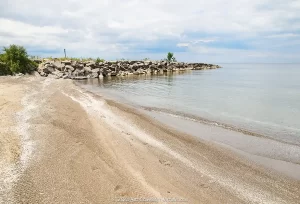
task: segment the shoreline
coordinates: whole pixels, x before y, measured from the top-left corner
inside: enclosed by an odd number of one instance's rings
[[[119,198],[170,198],[185,199],[190,203],[202,202],[207,203],[247,203],[251,202],[264,203],[297,203],[299,198],[300,182],[283,176],[271,173],[239,157],[234,153],[216,145],[175,130],[127,106],[88,92],[82,89],[69,80],[48,80],[41,78],[24,77],[20,79],[9,79],[5,82],[1,81],[5,86],[15,82],[19,88],[25,85],[35,89],[43,87],[43,91],[29,99],[39,101],[35,109],[37,114],[27,121],[30,125],[29,132],[31,141],[37,141],[30,164],[22,174],[13,190],[14,199],[19,202],[40,203],[54,202],[59,203],[112,203]]]
[[[203,109],[199,103],[199,109],[194,101],[199,100],[195,97],[192,98],[192,92],[187,96],[188,100],[195,100],[186,108],[180,104],[180,94],[176,95],[173,91],[171,97],[175,97],[175,102],[169,102],[172,107],[163,104],[157,99],[160,97],[168,103],[167,94],[166,92],[166,97],[162,95],[161,89],[156,85],[151,86],[151,83],[163,81],[161,82],[165,89],[168,89],[167,84],[164,84],[164,80],[157,80],[158,77],[152,77],[144,75],[146,76],[135,77],[133,78],[113,77],[106,79],[90,79],[84,82],[74,82],[78,85],[95,93],[98,93],[107,97],[135,107],[152,111],[169,113],[175,116],[187,118],[188,120],[197,121],[210,125],[221,126],[226,129],[232,130],[254,136],[259,137],[263,137],[287,144],[300,146],[300,141],[298,136],[300,132],[296,122],[294,122],[290,119],[285,119],[291,123],[284,122],[286,123],[281,124],[280,120],[272,120],[272,117],[276,118],[274,110],[271,115],[267,113],[262,116],[254,117],[244,112],[240,115],[236,112],[228,112],[224,111],[219,107],[220,111],[213,111],[211,106],[200,100],[203,104]],[[178,85],[177,89],[183,91],[183,87],[187,89],[186,85]],[[176,80],[177,74],[175,74],[174,83],[180,83],[180,75],[178,80]],[[174,74],[169,75],[161,75],[170,77],[170,82]],[[145,89],[145,100],[143,97],[143,88]],[[283,111],[278,111],[278,119]],[[184,98],[182,100],[185,104],[186,102]],[[132,87],[137,83],[136,88]],[[157,89],[158,93],[153,92]],[[208,73],[199,71],[199,73]],[[281,109],[285,110],[286,106]],[[271,116],[270,120],[266,119]],[[146,83],[142,83],[144,79]],[[270,113],[271,109],[267,109]],[[149,94],[147,91],[149,88]]]
[[[257,133],[242,129],[223,123],[212,121],[208,119],[179,112],[173,112],[169,110],[160,108],[139,106],[130,102],[124,104],[116,97],[106,96],[107,93],[99,95],[110,104],[125,110],[130,110],[141,115],[146,115],[150,117],[149,120],[154,120],[180,133],[184,133],[201,140],[201,142],[211,142],[220,147],[232,151],[239,156],[256,165],[266,168],[267,171],[271,171],[276,174],[280,174],[300,181],[300,158],[296,156],[300,154],[299,145],[280,140]],[[99,94],[86,89],[79,84],[75,83],[80,89],[84,89],[89,93],[93,95]],[[268,150],[268,146],[272,146],[272,150]],[[265,146],[261,148],[263,143]]]
[[[259,137],[251,135],[247,135],[246,133],[220,127],[196,121],[187,121],[185,118],[175,117],[165,113],[155,112],[144,112],[144,113],[164,124],[184,133],[185,133],[205,141],[210,142],[235,153],[240,157],[252,162],[254,165],[258,165],[276,174],[280,174],[300,181],[300,162],[298,156],[300,152],[298,145],[292,145],[266,137]]]
[[[166,109],[153,107],[141,106],[109,92],[102,88],[98,90],[92,88],[92,85],[85,86],[80,83],[74,83],[79,87],[84,89],[91,94],[99,94],[106,100],[112,101],[117,104],[127,106],[143,114],[145,114],[165,125],[183,133],[186,133],[203,141],[212,142],[229,150],[234,152],[239,156],[249,161],[254,162],[255,165],[259,165],[268,170],[295,179],[300,180],[300,156],[300,149],[298,144],[268,136],[224,123],[215,121],[201,117],[177,111],[173,111]]]
[[[300,147],[300,143],[298,144],[293,143],[289,141],[282,140],[272,137],[253,131],[242,128],[235,125],[230,124],[205,118],[203,117],[190,114],[178,111],[174,111],[167,109],[163,108],[149,107],[145,106],[141,106],[141,108],[147,111],[152,112],[152,111],[165,114],[170,114],[168,115],[175,117],[179,117],[188,120],[201,123],[207,125],[218,127],[236,132],[237,132],[250,136],[259,137],[272,140],[283,143],[291,145]]]

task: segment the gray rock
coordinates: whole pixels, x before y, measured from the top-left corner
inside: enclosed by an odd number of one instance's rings
[[[84,70],[87,72],[92,72],[92,71],[91,67],[84,67]]]
[[[61,78],[66,79],[70,78],[69,75],[65,75]]]
[[[71,61],[67,60],[62,61],[62,63],[66,65],[71,65]]]
[[[90,62],[86,64],[86,66],[94,68],[95,66],[95,62]]]
[[[84,67],[84,64],[77,64],[76,67],[78,69],[84,69],[85,65]]]
[[[71,75],[74,76],[85,76],[84,71],[84,70],[75,69],[77,70],[73,71]]]
[[[47,74],[43,72],[39,72],[40,76],[47,77]]]
[[[55,69],[53,67],[49,66],[48,67],[44,67],[42,70],[44,73],[49,74],[55,71]]]
[[[16,73],[15,76],[20,77],[25,75],[21,73]]]
[[[100,72],[100,68],[97,68],[90,70],[94,73],[99,73]]]
[[[76,69],[70,65],[66,65],[65,68],[65,70],[69,70],[74,71]]]
[[[144,65],[149,66],[147,65],[152,65],[152,62],[150,61],[146,61],[145,60]]]
[[[76,67],[77,65],[77,61],[71,61],[71,66]]]
[[[88,78],[87,76],[77,76],[72,78],[75,80],[84,80]]]
[[[63,77],[64,73],[65,72],[61,72],[57,70],[57,71],[51,73],[54,75],[58,77],[59,78]]]
[[[55,61],[54,63],[53,61],[53,65],[55,66],[55,68],[61,71],[64,69],[65,65],[63,64],[59,61]]]
[[[91,72],[90,78],[98,78],[99,76],[98,72],[93,72],[92,74]]]
[[[58,77],[56,75],[52,74],[48,74],[48,76],[46,77],[58,79]]]
[[[117,72],[113,71],[111,72],[111,76],[117,76]]]

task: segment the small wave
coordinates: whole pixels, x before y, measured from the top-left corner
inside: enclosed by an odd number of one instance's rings
[[[270,126],[279,128],[293,131],[296,131],[300,133],[300,129],[295,127],[286,126],[274,123],[264,121],[256,120],[253,119],[240,116],[232,115],[227,113],[222,113],[222,114],[227,116],[225,117],[234,118],[241,119],[241,120],[253,123],[267,125],[265,126]]]
[[[295,141],[289,141],[282,139],[277,138],[266,135],[256,132],[245,129],[232,125],[212,120],[190,114],[184,113],[179,111],[175,111],[163,108],[152,107],[140,106],[143,109],[149,111],[154,111],[160,113],[166,114],[170,116],[179,118],[190,121],[202,123],[203,124],[215,126],[234,131],[242,133],[248,135],[252,136],[261,137],[269,139],[287,144],[293,145],[300,146],[300,143]]]

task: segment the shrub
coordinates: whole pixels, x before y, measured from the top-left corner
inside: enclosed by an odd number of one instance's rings
[[[96,63],[104,62],[105,60],[104,59],[100,59],[99,57],[96,59]]]
[[[1,61],[1,58],[0,61],[0,76],[7,75],[8,75],[12,74],[9,68],[5,63]]]
[[[8,47],[4,47],[3,51],[4,51],[1,55],[0,60],[2,65],[0,66],[1,68],[1,72],[5,73],[3,74],[8,74],[21,73],[26,74],[24,73],[29,73],[34,70],[37,66],[34,62],[30,60],[28,55],[24,47],[15,45],[11,45]]]
[[[69,59],[71,59],[71,61],[82,61],[80,60],[82,59],[73,57]]]

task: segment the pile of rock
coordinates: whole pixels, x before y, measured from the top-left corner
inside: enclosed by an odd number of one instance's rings
[[[90,61],[86,62],[78,61],[71,61],[67,60],[63,61],[57,60],[44,60],[39,64],[38,71],[40,75],[45,77],[49,76],[53,77],[58,78],[82,79],[104,77],[109,76],[124,76],[132,74],[138,75],[143,74],[156,74],[164,72],[169,72],[191,70],[196,70],[213,69],[220,68],[220,66],[211,64],[197,63],[168,62],[166,61],[112,61],[100,62]]]

